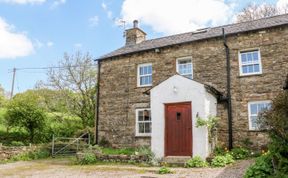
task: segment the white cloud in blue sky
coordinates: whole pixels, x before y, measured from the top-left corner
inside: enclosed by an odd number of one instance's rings
[[[233,23],[239,10],[239,6],[247,4],[248,2],[232,0],[228,1],[222,0],[168,0],[124,0],[121,11],[121,18],[129,24],[134,20],[137,19],[141,22],[139,23],[149,26],[156,32],[167,34],[173,34],[186,32],[201,28],[212,26],[217,26],[229,23]],[[287,9],[288,0],[277,0],[276,3],[277,7],[281,9],[287,13]],[[260,5],[267,2],[265,1],[256,1],[254,2]]]
[[[66,2],[66,0],[54,0],[50,7],[52,9],[54,9],[61,5],[65,4]]]
[[[0,2],[2,2],[14,4],[41,4],[45,2],[47,0],[0,0]]]
[[[283,13],[288,13],[288,0],[278,0],[278,1],[276,5],[282,12]]]
[[[30,39],[23,33],[15,32],[13,29],[15,28],[11,25],[10,25],[4,20],[0,17],[0,59],[7,58],[13,58],[27,56],[33,53],[34,52],[34,48],[32,43]]]
[[[99,17],[96,15],[94,16],[90,18],[89,17],[89,22],[90,26],[94,27],[98,25],[99,21]]]
[[[109,9],[107,4],[104,2],[102,2],[101,5],[102,8],[105,12],[108,18],[111,19],[113,18],[113,12]]]
[[[51,41],[49,41],[46,43],[47,47],[51,47],[55,44]]]
[[[125,0],[122,5],[122,15],[124,20],[131,23],[134,19],[138,19],[142,24],[148,25],[152,27],[154,31],[158,32],[162,32],[166,34],[172,34],[185,32],[208,26],[213,26],[225,24],[230,22],[233,16],[234,12],[234,3],[227,4],[224,0],[168,0]]]

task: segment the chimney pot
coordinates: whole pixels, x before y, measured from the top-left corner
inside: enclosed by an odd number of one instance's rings
[[[134,28],[138,28],[138,20],[134,20],[133,22],[133,26]]]

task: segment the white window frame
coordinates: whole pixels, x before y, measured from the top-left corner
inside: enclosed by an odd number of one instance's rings
[[[152,63],[146,63],[144,64],[139,64],[137,68],[137,87],[143,87],[152,86],[153,80],[153,68]],[[140,67],[144,67],[147,66],[151,66],[152,68],[152,73],[150,74],[142,75],[141,74],[141,78],[143,76],[149,76],[151,75],[152,79],[151,84],[144,85],[140,85]]]
[[[259,131],[259,128],[255,127],[252,127],[251,115],[252,116],[256,116],[256,115],[253,115],[251,114],[251,110],[250,108],[252,107],[249,107],[253,104],[264,104],[262,103],[266,104],[270,104],[273,102],[270,100],[263,100],[259,101],[252,101],[248,102],[248,118],[249,126],[249,130],[254,131]],[[257,117],[258,115],[257,113],[257,115]]]
[[[135,133],[136,131],[135,136],[144,137],[150,137],[151,135],[152,129],[151,127],[151,132],[149,133],[139,133],[139,123],[138,125],[139,121],[138,118],[139,112],[139,111],[143,111],[146,110],[150,111],[150,118],[151,116],[151,109],[149,108],[140,108],[142,109],[138,109],[134,110],[136,111],[136,119],[135,124],[136,122],[135,126],[136,124],[135,129],[136,127],[135,131]],[[151,123],[152,126],[152,117],[150,121],[140,121],[142,123]]]
[[[244,76],[257,75],[262,74],[262,66],[261,53],[259,48],[254,48],[252,49],[248,49],[242,50],[238,52],[238,56],[239,66],[240,76]],[[259,62],[257,63],[252,63],[249,65],[258,64],[259,64],[259,72],[247,73],[243,73],[242,68],[243,65],[246,65],[244,64],[242,64],[242,62],[241,53],[245,53],[254,52],[252,51],[256,51],[258,52]]]
[[[192,78],[190,79],[193,79],[193,65],[192,56],[187,56],[185,57],[177,58],[176,61],[176,72],[181,75],[184,76],[188,75],[192,75]],[[179,69],[179,61],[181,61],[182,60],[191,60],[191,64],[192,70],[191,68],[191,73],[189,73],[184,75],[180,74]]]

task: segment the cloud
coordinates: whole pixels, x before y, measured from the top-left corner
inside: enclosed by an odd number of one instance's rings
[[[185,32],[194,30],[200,28],[211,26],[221,25],[232,21],[233,16],[234,4],[226,4],[224,0],[168,0],[124,0],[122,7],[121,13],[122,17],[126,22],[130,23],[137,18],[142,24],[147,25],[152,27],[154,31],[158,32],[162,32],[166,34],[172,34]]]
[[[109,10],[108,5],[106,3],[102,2],[101,5],[102,8],[105,12],[108,18],[111,19],[113,18],[113,14],[111,10]]]
[[[47,1],[45,0],[0,0],[0,2],[8,3],[15,4],[41,4]]]
[[[25,34],[21,33],[14,32],[14,31],[11,27],[11,25],[7,24],[0,16],[0,59],[7,58],[13,58],[27,56],[34,52],[34,48],[32,43],[31,41]]]
[[[66,0],[55,0],[50,7],[50,9],[54,9],[61,5],[65,4],[66,2]]]
[[[99,21],[99,17],[98,16],[94,16],[90,18],[89,17],[89,22],[90,26],[92,26],[93,27],[98,25]]]
[[[74,48],[82,48],[83,45],[80,43],[75,43],[74,46]]]
[[[51,47],[55,44],[53,42],[49,41],[46,43],[47,47]]]
[[[288,11],[288,0],[278,0],[277,4],[276,2],[276,6],[280,11],[282,13],[287,13]]]

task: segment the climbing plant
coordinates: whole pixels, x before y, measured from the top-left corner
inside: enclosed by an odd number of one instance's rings
[[[208,138],[210,144],[211,142],[212,150],[213,150],[216,144],[215,141],[216,143],[217,138],[217,134],[216,134],[218,122],[220,118],[219,118],[215,116],[209,116],[209,117],[205,119],[203,118],[197,117],[196,125],[197,129],[199,127],[206,127],[208,131]]]

